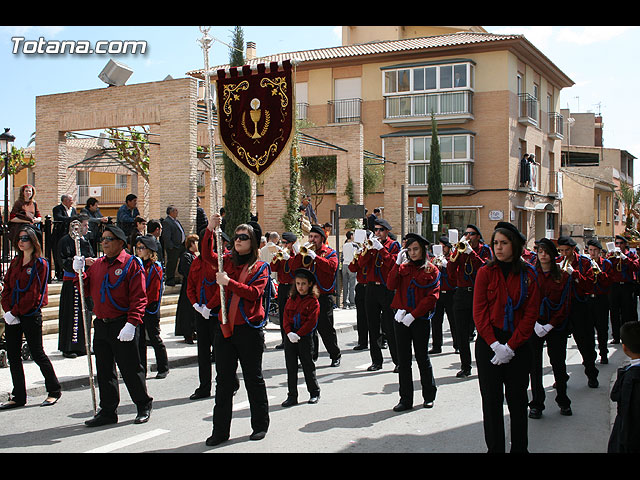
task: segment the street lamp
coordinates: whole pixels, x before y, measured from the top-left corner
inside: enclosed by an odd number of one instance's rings
[[[5,128],[4,133],[0,134],[0,152],[4,157],[4,219],[2,232],[3,236],[3,250],[2,259],[5,263],[9,257],[9,230],[8,225],[9,221],[9,204],[8,185],[9,157],[11,148],[11,144],[15,141],[15,136],[11,134],[9,128]]]

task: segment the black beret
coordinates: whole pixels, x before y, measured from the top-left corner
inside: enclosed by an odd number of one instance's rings
[[[558,245],[569,246],[573,246],[573,247],[577,246],[577,244],[575,240],[568,236],[560,236],[558,239]]]
[[[307,278],[307,280],[311,283],[316,283],[316,280],[314,275],[310,270],[303,268],[297,268],[294,273],[294,277],[302,277]]]
[[[473,224],[469,224],[465,227],[472,229],[477,232],[477,233],[482,239],[482,235],[478,228],[474,225]]]
[[[625,237],[621,235],[616,235],[615,238],[618,239],[622,240],[627,243],[628,243],[629,240]]]
[[[291,232],[284,232],[282,235],[282,239],[288,243],[292,243],[296,241],[297,241],[297,236]]]
[[[376,225],[379,225],[385,228],[386,230],[391,231],[392,229],[391,225],[389,224],[387,220],[383,219],[376,219],[375,222]]]
[[[33,232],[41,247],[42,249],[42,232],[32,224],[24,224],[20,227],[19,231],[25,231],[29,230]]]
[[[526,237],[512,224],[508,222],[501,221],[496,224],[495,229],[502,228],[510,231],[516,235],[516,238],[520,238],[523,244],[526,243]]]
[[[588,240],[587,243],[588,246],[593,246],[601,250],[603,249],[602,245],[601,244],[598,240],[591,238],[593,239]]]
[[[148,234],[146,235],[140,236],[135,240],[136,244],[140,242],[147,248],[155,252],[157,252],[159,248],[159,246],[158,242],[154,236]]]
[[[450,248],[452,247],[452,246],[449,240],[449,237],[444,235],[439,238],[439,242]]]
[[[423,245],[428,246],[430,243],[427,239],[420,235],[416,233],[409,233],[405,235],[406,243],[408,245],[413,242],[417,241]]]
[[[126,246],[127,243],[127,239],[125,234],[122,229],[116,226],[117,225],[112,225],[106,224],[103,230],[107,230],[111,232],[118,239],[123,241]]]
[[[326,234],[322,227],[318,225],[313,225],[310,230],[310,233],[316,233],[320,235],[324,238],[326,239]]]
[[[228,243],[232,242],[231,241],[230,237],[224,232],[222,231],[220,232],[222,240]]]
[[[558,256],[558,252],[556,247],[555,245],[550,239],[546,238],[542,238],[536,242],[539,247],[542,246],[545,251],[554,259]]]
[[[258,245],[260,244],[260,240],[262,236],[262,229],[260,225],[255,221],[251,221],[247,222],[247,225],[251,226],[253,229],[255,237],[256,244]]]

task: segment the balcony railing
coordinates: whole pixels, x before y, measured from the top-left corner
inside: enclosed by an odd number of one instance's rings
[[[441,179],[443,187],[451,187],[466,186],[470,187],[473,183],[473,162],[469,161],[463,162],[443,162],[441,165]],[[428,186],[428,176],[429,163],[409,163],[409,186]]]
[[[519,117],[518,121],[521,123],[536,126],[538,125],[538,100],[533,96],[527,93],[520,93],[519,96]]]
[[[328,102],[329,108],[329,123],[344,123],[359,122],[361,119],[361,112],[362,98],[351,98],[349,99],[332,100]]]
[[[563,139],[563,116],[555,112],[551,112],[548,114],[549,120],[548,137],[556,139]]]
[[[126,196],[129,192],[127,185],[78,185],[77,190],[76,203],[79,205],[84,205],[89,197],[96,197],[101,205],[110,204],[123,204]]]
[[[473,115],[473,92],[469,90],[422,94],[385,96],[385,120],[413,119],[423,119],[427,117],[430,119],[432,111],[437,116],[458,116],[463,118],[471,118]]]
[[[297,119],[302,120],[304,120],[308,118],[308,110],[309,104],[307,103],[297,103],[296,105]]]

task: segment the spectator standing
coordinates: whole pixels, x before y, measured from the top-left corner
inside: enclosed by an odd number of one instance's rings
[[[131,193],[126,196],[124,204],[119,209],[117,213],[117,225],[125,234],[128,239],[133,230],[136,217],[141,216],[137,207],[137,196]]]
[[[344,309],[351,308],[349,309],[355,308],[355,289],[357,277],[357,273],[349,270],[349,265],[352,261],[357,247],[353,240],[353,232],[349,230],[346,234],[346,239],[343,246],[342,252],[343,256],[342,263],[342,285],[343,289],[342,296],[343,296],[342,303]]]
[[[162,232],[161,236],[166,256],[166,285],[173,286],[177,283],[176,278],[176,270],[179,258],[185,250],[184,244],[186,237],[183,227],[178,219],[178,210],[175,206],[171,205],[166,208],[167,215],[162,222]]]

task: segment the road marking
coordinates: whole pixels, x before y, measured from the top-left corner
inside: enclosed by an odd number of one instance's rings
[[[156,429],[151,431],[116,442],[100,447],[91,450],[84,453],[108,453],[124,447],[138,443],[169,432],[169,430],[160,429]]]
[[[233,405],[233,411],[236,411],[249,407],[249,402],[248,400]],[[268,400],[274,399],[276,397],[274,396],[268,396]]]

